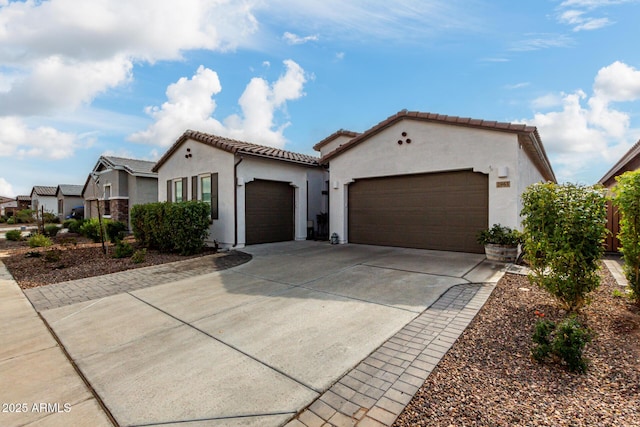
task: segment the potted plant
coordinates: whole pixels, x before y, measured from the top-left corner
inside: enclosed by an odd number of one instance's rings
[[[485,247],[485,253],[488,260],[503,262],[514,262],[518,254],[518,246],[522,241],[522,234],[517,230],[498,224],[494,224],[490,229],[484,230],[478,234],[477,241]]]

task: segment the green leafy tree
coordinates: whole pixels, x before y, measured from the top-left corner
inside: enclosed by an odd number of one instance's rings
[[[587,301],[588,294],[599,286],[600,280],[598,273],[600,260],[604,252],[603,242],[607,234],[606,223],[606,198],[603,187],[595,186],[584,186],[569,184],[540,183],[529,186],[523,195],[523,207],[522,211],[525,241],[524,246],[527,260],[531,267],[530,280],[553,295],[563,308],[569,311],[578,311]]]
[[[616,177],[617,183],[615,190],[614,203],[618,208],[620,215],[620,232],[618,236],[622,246],[621,250],[624,260],[624,271],[632,292],[631,297],[635,300],[637,304],[640,304],[640,171],[630,171]]]

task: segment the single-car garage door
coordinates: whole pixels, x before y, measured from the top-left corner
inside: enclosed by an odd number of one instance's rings
[[[254,244],[293,240],[294,236],[294,190],[290,183],[264,180],[255,180],[246,184],[245,193],[245,213],[246,235],[246,244]]]
[[[452,251],[483,253],[483,248],[476,241],[477,232],[488,227],[488,175],[469,171],[455,171],[449,172],[385,177],[357,180],[348,187],[348,242],[355,243]]]

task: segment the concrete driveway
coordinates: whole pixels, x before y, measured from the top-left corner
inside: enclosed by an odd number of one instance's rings
[[[498,271],[480,255],[357,245],[334,246],[316,242],[289,242],[248,247],[244,250],[254,256],[252,261],[233,269],[41,312],[79,368],[120,425],[228,426],[272,426],[282,425],[435,301],[454,284],[485,282]]]

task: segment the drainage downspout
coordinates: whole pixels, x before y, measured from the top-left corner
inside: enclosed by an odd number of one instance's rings
[[[232,248],[236,247],[238,243],[238,211],[237,188],[237,168],[244,159],[241,155],[240,158],[234,165],[234,243]]]

